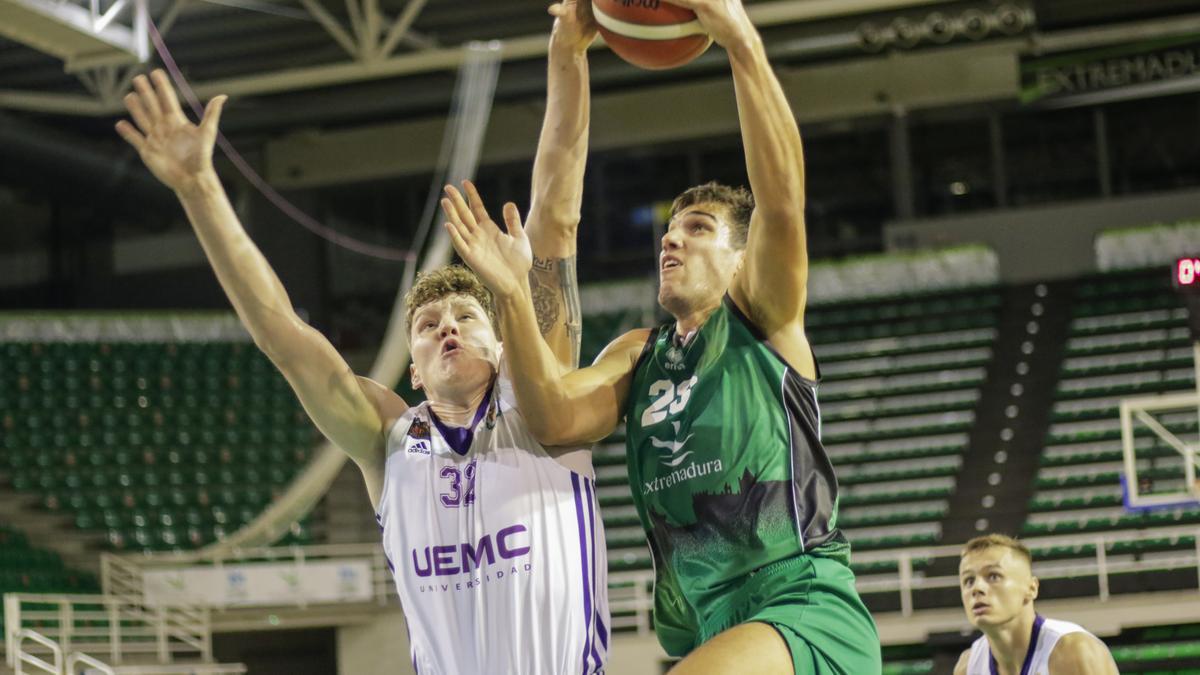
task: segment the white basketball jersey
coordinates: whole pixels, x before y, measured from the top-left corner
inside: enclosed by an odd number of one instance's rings
[[[421,675],[594,673],[603,671],[608,654],[610,617],[608,608],[606,547],[593,480],[563,467],[534,439],[514,405],[510,382],[500,377],[465,455],[460,455],[446,442],[431,418],[427,402],[409,409],[389,432],[383,491],[378,515],[388,562],[393,572],[408,625],[413,666]]]
[[[1049,675],[1049,660],[1053,650],[1060,638],[1071,633],[1090,633],[1080,626],[1069,622],[1044,618],[1039,615],[1035,620],[1031,642],[1031,648],[1027,654],[1020,675]],[[989,644],[985,635],[981,636],[972,645],[967,668],[967,675],[996,675],[998,671],[994,666]]]

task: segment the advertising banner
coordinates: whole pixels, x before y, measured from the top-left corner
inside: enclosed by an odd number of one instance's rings
[[[150,605],[171,604],[188,604],[215,607],[293,606],[303,604],[369,602],[372,598],[371,564],[368,559],[348,559],[335,561],[242,563],[217,566],[201,566],[160,570],[147,570],[144,574],[146,604]]]
[[[1021,63],[1021,99],[1024,104],[1124,88],[1189,79],[1200,79],[1200,34],[1174,38],[1142,42],[1036,57],[1023,57]]]

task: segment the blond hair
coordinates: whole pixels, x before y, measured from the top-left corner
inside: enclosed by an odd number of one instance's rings
[[[418,275],[413,286],[405,296],[406,312],[406,333],[410,335],[414,316],[417,310],[426,305],[452,295],[464,295],[476,299],[482,307],[494,329],[497,325],[493,298],[491,294],[474,273],[463,265],[450,265],[433,271]]]
[[[960,556],[964,557],[970,553],[981,551],[994,547],[1000,547],[1007,548],[1015,552],[1032,567],[1032,555],[1030,551],[1023,543],[1012,537],[1001,534],[994,533],[971,539],[965,544]]]

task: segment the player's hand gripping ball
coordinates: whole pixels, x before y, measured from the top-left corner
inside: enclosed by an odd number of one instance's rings
[[[652,70],[673,68],[688,63],[704,52],[712,42],[693,11],[659,0],[592,0],[593,13],[604,40],[616,54],[633,65]]]

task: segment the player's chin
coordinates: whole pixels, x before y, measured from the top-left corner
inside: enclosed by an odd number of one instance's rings
[[[970,623],[975,627],[981,629],[1002,623],[1002,621],[998,621],[987,613],[976,615],[972,612],[968,612],[967,616]]]
[[[673,313],[683,310],[687,304],[686,299],[681,293],[681,288],[676,281],[664,281],[660,282],[660,287],[658,295],[658,301],[661,306],[669,312]]]
[[[446,375],[453,383],[475,385],[490,378],[494,368],[491,362],[484,358],[467,354],[463,354],[456,357],[447,359],[444,362]]]

